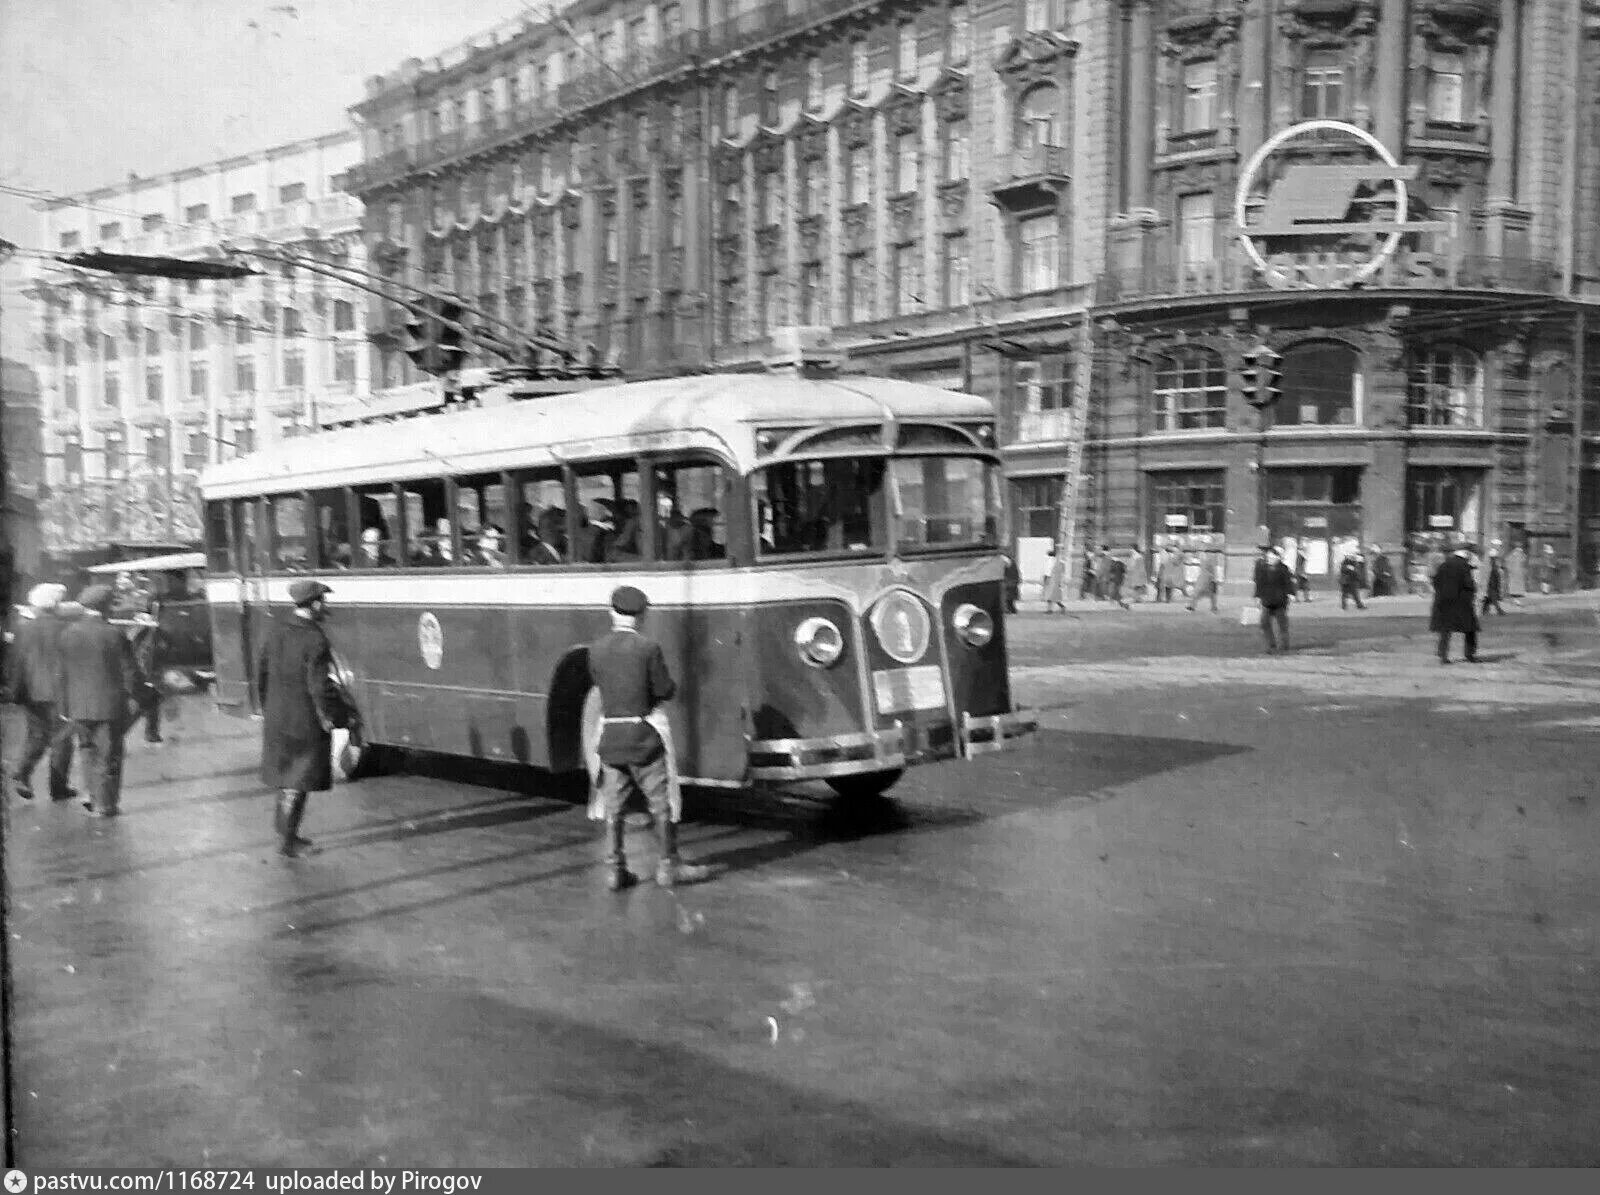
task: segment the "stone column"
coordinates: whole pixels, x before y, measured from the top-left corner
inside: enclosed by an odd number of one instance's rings
[[[1405,90],[1407,49],[1412,40],[1408,23],[1408,0],[1381,0],[1380,18],[1376,36],[1376,70],[1375,95],[1373,104],[1375,135],[1396,157],[1403,157],[1405,120],[1407,111]]]
[[[1157,48],[1153,36],[1153,18],[1150,0],[1134,0],[1128,29],[1130,42],[1125,60],[1129,71],[1128,112],[1125,127],[1124,153],[1127,183],[1127,212],[1134,213],[1149,207],[1149,183],[1155,77]]]
[[[1526,231],[1531,221],[1531,212],[1517,205],[1518,175],[1518,123],[1520,114],[1519,93],[1523,79],[1519,67],[1522,33],[1520,0],[1508,0],[1501,7],[1501,20],[1492,57],[1491,111],[1491,156],[1484,213],[1487,253],[1492,256],[1520,256],[1526,252]]]

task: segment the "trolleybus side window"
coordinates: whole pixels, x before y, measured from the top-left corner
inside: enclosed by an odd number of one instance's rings
[[[601,463],[587,463],[574,471],[579,508],[571,558],[574,563],[603,564],[642,560],[642,527],[640,515],[640,481],[637,463],[632,458]]]
[[[355,495],[358,527],[358,541],[354,548],[352,567],[359,569],[390,567],[400,562],[402,526],[399,500],[392,485],[383,484],[356,488]]]
[[[897,546],[902,550],[971,545],[995,546],[999,539],[993,513],[997,508],[997,469],[976,457],[940,456],[899,457],[890,462]]]
[[[504,568],[513,558],[506,531],[510,524],[507,508],[506,489],[502,475],[495,473],[462,478],[456,480],[456,523],[460,529],[463,564],[478,567]]]
[[[653,470],[654,496],[657,514],[656,559],[668,562],[689,562],[727,559],[727,537],[725,511],[726,475],[721,464],[697,462],[656,464]]]
[[[518,497],[517,509],[513,520],[520,563],[532,565],[563,564],[568,558],[567,508],[564,483],[559,468],[515,475],[513,488]]]
[[[235,500],[235,513],[237,532],[235,539],[237,552],[236,560],[239,573],[252,575],[259,574],[261,570],[258,548],[259,542],[257,530],[257,499],[252,498]]]
[[[207,523],[206,532],[208,569],[215,573],[233,572],[231,552],[232,539],[228,514],[229,504],[221,499],[207,503]]]
[[[273,495],[269,500],[271,536],[270,571],[302,572],[307,570],[309,558],[309,540],[306,517],[306,501],[302,494]]]
[[[313,520],[316,532],[318,567],[322,569],[348,569],[353,566],[356,549],[350,530],[348,492],[342,488],[312,492]]]
[[[809,552],[882,551],[886,543],[882,496],[886,461],[881,457],[841,458],[781,462],[757,471],[752,477],[759,554],[768,556]]]
[[[401,484],[406,545],[406,563],[413,566],[456,566],[460,559],[446,495],[446,483],[441,479],[410,480]]]

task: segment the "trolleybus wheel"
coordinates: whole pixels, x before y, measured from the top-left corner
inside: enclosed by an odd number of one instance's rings
[[[826,783],[841,797],[852,799],[871,799],[881,796],[897,783],[904,774],[904,768],[854,774],[827,778]]]
[[[352,735],[349,730],[341,728],[331,731],[331,746],[333,769],[336,778],[351,782],[378,775],[393,768],[395,756],[392,749],[366,742],[358,735]]]

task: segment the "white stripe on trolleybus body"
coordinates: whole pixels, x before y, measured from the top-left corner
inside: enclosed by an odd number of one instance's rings
[[[583,572],[556,570],[440,574],[421,571],[320,574],[318,578],[330,587],[333,606],[470,607],[531,608],[608,607],[612,591],[622,584],[640,588],[655,606],[681,608],[703,606],[753,606],[808,600],[840,600],[859,614],[891,588],[907,587],[938,602],[947,590],[958,585],[1001,580],[1004,570],[998,557],[988,556],[954,565],[949,560],[837,565],[820,562],[806,571],[784,570],[631,571]],[[289,604],[288,586],[302,577],[277,575],[241,582],[238,578],[212,577],[205,582],[208,602],[225,605],[241,603],[243,585],[253,600],[275,605]]]

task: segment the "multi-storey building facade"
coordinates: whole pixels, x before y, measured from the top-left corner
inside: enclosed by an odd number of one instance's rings
[[[258,258],[262,273],[239,281],[177,281],[119,276],[52,266],[33,279],[47,466],[44,511],[46,547],[57,552],[115,542],[186,542],[200,537],[193,482],[206,465],[313,426],[333,408],[362,400],[369,389],[365,293],[317,274]],[[41,203],[42,244],[63,256],[90,250],[183,258],[219,258],[227,251],[285,246],[336,267],[365,271],[359,202],[343,185],[359,154],[359,140],[351,131],[325,136]]]
[[[1553,544],[1571,571],[1591,569],[1600,529],[1593,474],[1597,358],[1580,325],[1600,276],[1600,20],[1593,0],[790,0],[737,9],[714,0],[578,0],[551,23],[519,22],[373,81],[355,109],[365,158],[351,185],[367,203],[366,235],[376,268],[411,286],[449,286],[498,318],[616,351],[631,374],[749,362],[775,325],[824,322],[870,369],[986,393],[1004,410],[1014,533],[1025,540],[1055,536],[1069,435],[1087,432],[1079,537],[1128,547],[1178,533],[1243,559],[1263,535],[1293,540],[1319,572],[1355,542],[1416,549],[1443,533]],[[1415,174],[1406,211],[1428,231],[1396,235],[1362,285],[1281,243],[1265,247],[1296,265],[1257,263],[1238,235],[1235,194],[1256,150],[1312,119],[1354,125]],[[1289,165],[1360,166],[1373,152],[1347,133],[1316,127],[1283,143],[1245,188],[1247,226],[1266,208],[1261,181]],[[1244,401],[1240,365],[1258,343],[1283,354],[1283,400],[1264,419]],[[389,386],[409,380],[396,310],[375,309],[376,377]],[[1354,193],[1352,210],[1383,207],[1371,190]]]

